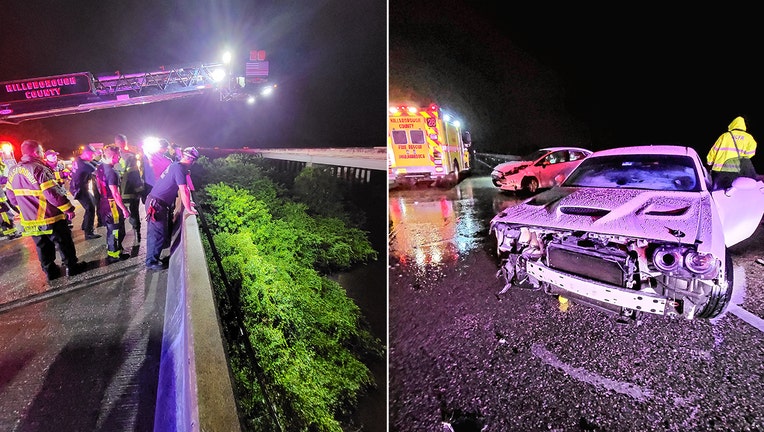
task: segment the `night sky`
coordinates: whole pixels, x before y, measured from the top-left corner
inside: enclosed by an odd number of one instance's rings
[[[133,0],[114,1],[76,0],[3,0],[0,18],[0,81],[5,81],[81,72],[110,73],[118,70],[124,73],[157,71],[161,65],[176,66],[219,62],[226,46],[244,61],[252,48],[266,51],[270,66],[270,83],[277,84],[277,92],[269,99],[260,99],[254,107],[217,101],[216,96],[197,96],[177,101],[118,108],[0,126],[0,138],[35,138],[63,153],[87,142],[112,142],[116,133],[125,133],[134,145],[147,135],[161,136],[185,146],[218,147],[368,147],[384,145],[386,98],[386,8],[384,2],[365,0],[352,2],[326,1],[191,0],[180,2]]]
[[[576,145],[597,149],[643,144],[681,144],[693,147],[703,156],[736,115],[745,115],[749,131],[764,145],[764,103],[762,88],[764,76],[756,65],[761,51],[761,20],[742,9],[709,11],[643,3],[620,6],[618,12],[607,9],[585,10],[579,5],[561,7],[538,1],[522,10],[512,3],[498,10],[497,6],[472,2],[413,3],[390,0],[390,98],[395,101],[436,102],[461,114],[472,135],[477,152],[524,154],[543,146]]]

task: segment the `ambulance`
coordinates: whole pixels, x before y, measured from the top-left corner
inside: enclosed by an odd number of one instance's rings
[[[406,186],[426,182],[434,186],[453,186],[470,171],[470,163],[469,148],[471,144],[470,133],[462,130],[459,121],[434,103],[424,107],[405,105],[396,105],[389,108],[388,141],[388,177],[390,186]]]

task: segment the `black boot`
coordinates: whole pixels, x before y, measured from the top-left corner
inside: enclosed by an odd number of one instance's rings
[[[68,265],[66,268],[66,276],[69,277],[74,276],[83,272],[86,268],[86,263],[84,262],[76,262],[76,263],[72,265]]]
[[[46,274],[47,279],[49,282],[60,277],[61,275],[61,271],[59,267],[55,264],[51,264],[48,268],[44,268],[44,271]]]

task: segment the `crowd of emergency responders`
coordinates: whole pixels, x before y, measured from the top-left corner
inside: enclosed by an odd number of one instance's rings
[[[85,271],[88,265],[78,259],[73,238],[79,229],[87,242],[105,237],[106,254],[105,261],[109,264],[130,258],[123,248],[127,224],[131,227],[136,245],[141,241],[141,221],[139,206],[145,206],[147,247],[146,268],[157,271],[166,268],[167,259],[161,260],[161,253],[168,245],[177,201],[191,213],[196,214],[190,196],[191,189],[190,166],[200,155],[194,147],[181,148],[165,139],[152,138],[144,140],[141,146],[130,145],[125,134],[116,134],[113,144],[98,143],[81,146],[73,159],[63,160],[55,149],[46,149],[36,140],[25,140],[15,149],[8,141],[3,144],[0,166],[0,239],[14,240],[23,237],[31,237],[35,244],[41,267],[49,282],[64,275],[71,276]],[[78,227],[74,228],[75,201],[81,205],[82,220]],[[61,266],[56,264],[56,252],[60,258]],[[16,149],[21,153],[20,160],[15,157]]]

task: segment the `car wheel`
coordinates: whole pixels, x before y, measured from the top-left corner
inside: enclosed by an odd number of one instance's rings
[[[714,290],[709,297],[708,301],[702,310],[695,315],[699,318],[714,318],[720,315],[725,309],[731,300],[733,288],[734,272],[731,254],[728,250],[725,251],[726,257],[725,263],[726,261],[725,269],[726,273],[727,289],[723,292],[719,289]]]
[[[531,194],[536,193],[537,189],[538,191],[539,184],[538,180],[534,177],[530,177],[523,180],[523,188],[526,192]]]

